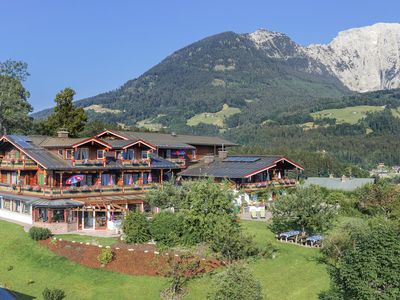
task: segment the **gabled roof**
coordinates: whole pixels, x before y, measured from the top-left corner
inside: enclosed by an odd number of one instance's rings
[[[33,140],[29,137],[25,136],[11,135],[6,135],[1,138],[1,140],[6,140],[9,142],[41,166],[46,169],[62,169],[67,168],[72,166],[69,161],[66,161],[47,150],[33,143]]]
[[[149,143],[145,141],[139,139],[131,140],[125,140],[107,139],[101,139],[102,142],[103,140],[106,144],[107,143],[112,146],[113,149],[126,149],[133,146],[137,144],[143,144],[148,147],[154,150],[156,150],[156,146]]]
[[[258,156],[243,155],[239,156],[229,156],[224,159],[217,159],[213,162],[209,163],[200,163],[190,167],[178,174],[185,177],[204,177],[227,178],[233,178],[237,179],[242,178],[248,178],[254,175],[269,169],[275,167],[278,162],[283,161],[291,165],[293,169],[304,169],[299,165],[282,156]]]
[[[77,143],[73,144],[73,148],[75,148],[84,145],[88,143],[96,143],[101,145],[107,148],[111,149],[113,147],[110,144],[102,140],[98,139],[94,137],[86,139],[85,139]]]
[[[171,134],[151,132],[120,131],[107,130],[98,134],[97,137],[100,137],[105,134],[110,134],[123,139],[128,140],[140,139],[151,143],[155,145],[160,148],[176,148],[176,149],[194,146],[206,145],[219,146],[236,146],[237,144],[231,142],[220,137],[202,136],[191,135]]]

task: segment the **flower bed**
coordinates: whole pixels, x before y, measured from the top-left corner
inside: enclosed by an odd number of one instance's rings
[[[103,248],[92,245],[87,245],[84,243],[54,240],[47,240],[38,242],[59,256],[63,256],[72,261],[91,268],[102,268],[111,271],[134,275],[161,276],[167,264],[168,257],[174,257],[174,259],[179,259],[179,254],[175,253],[158,253],[153,245],[128,245],[120,243],[112,247],[114,254],[114,259],[104,267],[102,267],[97,258]],[[200,260],[200,265],[195,274],[199,274],[209,272],[223,265],[223,262],[213,259],[205,259],[193,257],[194,260]]]

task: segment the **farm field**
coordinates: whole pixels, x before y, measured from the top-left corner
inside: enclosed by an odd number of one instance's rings
[[[335,118],[338,124],[344,123],[355,124],[360,120],[365,117],[367,113],[372,112],[381,111],[385,108],[382,106],[355,106],[353,107],[347,107],[339,109],[329,109],[311,113],[311,115],[314,119],[325,118]]]
[[[242,111],[238,108],[230,107],[228,106],[230,105],[224,104],[222,109],[219,111],[215,113],[206,113],[208,112],[198,114],[194,116],[187,121],[187,125],[191,126],[195,126],[201,123],[214,125],[223,128],[225,119],[233,115],[241,112]]]
[[[71,262],[64,258],[59,257],[30,239],[20,226],[0,220],[0,234],[2,238],[0,245],[0,252],[2,256],[0,263],[0,284],[21,294],[21,299],[41,298],[41,293],[45,287],[56,287],[65,290],[68,299],[159,299],[160,291],[167,286],[167,279],[159,277],[137,276],[129,276],[96,269],[87,268]],[[279,249],[275,259],[261,259],[251,262],[250,266],[256,276],[262,284],[266,299],[317,299],[319,292],[328,289],[329,281],[325,266],[319,263],[317,259],[319,254],[318,250],[277,242],[274,239],[273,233],[268,230],[264,222],[243,221],[243,225],[246,230],[253,235],[260,246],[265,246],[270,242]],[[192,281],[189,285],[188,295],[184,299],[205,299],[210,288],[213,279],[212,275],[206,275]],[[107,243],[111,244],[115,241],[110,237],[110,241],[100,240],[103,244]],[[67,239],[78,239],[78,237],[71,236]]]

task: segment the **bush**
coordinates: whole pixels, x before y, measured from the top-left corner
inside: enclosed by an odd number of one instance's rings
[[[150,225],[150,232],[153,239],[157,242],[159,246],[164,247],[172,247],[178,245],[180,241],[182,235],[183,229],[183,216],[178,213],[166,212],[162,212],[156,215],[155,215]]]
[[[144,243],[149,241],[151,237],[149,229],[149,223],[145,215],[134,211],[130,211],[126,216],[122,224],[122,229],[124,234],[125,242],[128,243]]]
[[[101,253],[97,256],[97,260],[100,262],[103,267],[105,266],[113,260],[114,256],[114,254],[112,250],[110,249],[102,249]]]
[[[389,221],[382,218],[379,218],[370,220],[367,227],[362,227],[360,231],[352,228],[349,232],[351,243],[350,247],[345,247],[335,264],[330,266],[329,271],[331,279],[331,290],[327,293],[321,295],[320,299],[400,299],[400,264],[400,243],[398,242],[400,238],[400,230],[397,222]]]
[[[243,234],[240,227],[226,227],[222,225],[215,227],[215,235],[210,245],[212,250],[216,252],[220,253],[223,258],[229,261],[237,260],[238,259],[242,259],[260,254],[260,250],[256,247],[253,240],[251,236]]]
[[[222,273],[216,276],[216,278],[214,281],[214,289],[208,296],[209,299],[218,300],[234,299],[249,300],[259,300],[263,299],[262,291],[260,283],[256,279],[247,267],[241,264],[232,264]]]
[[[29,231],[30,238],[36,241],[41,240],[45,240],[51,237],[52,234],[50,230],[46,228],[37,227],[33,226],[35,227],[31,227]]]
[[[42,294],[44,299],[45,300],[61,300],[65,298],[66,296],[64,291],[60,289],[53,289],[45,288]]]

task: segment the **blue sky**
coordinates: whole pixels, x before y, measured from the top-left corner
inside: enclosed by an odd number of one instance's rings
[[[340,31],[350,28],[369,25],[379,22],[400,22],[400,1],[342,0],[328,1],[318,0],[255,1],[215,0],[151,1],[51,0],[0,0],[0,61],[10,58],[27,62],[31,75],[25,84],[31,95],[30,101],[36,110],[52,106],[54,97],[57,92],[67,86],[74,88],[77,92],[76,99],[80,99],[117,88],[125,82],[138,76],[176,50],[207,36],[225,31],[234,31],[239,33],[250,32],[260,28],[283,32],[300,44],[327,43]]]

